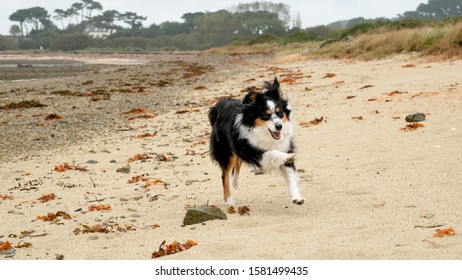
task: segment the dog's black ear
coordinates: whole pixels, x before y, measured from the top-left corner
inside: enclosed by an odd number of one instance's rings
[[[255,104],[257,99],[258,95],[262,94],[261,93],[253,91],[249,91],[251,92],[247,93],[245,97],[244,96],[243,104]]]
[[[281,98],[281,94],[280,85],[278,80],[277,77],[275,77],[273,83],[266,82],[266,85],[267,91],[265,94],[275,100],[279,100]]]

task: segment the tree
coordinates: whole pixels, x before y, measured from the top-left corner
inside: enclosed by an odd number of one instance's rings
[[[98,2],[97,2],[90,0],[83,0],[81,1],[86,1],[90,3],[86,6],[88,16],[87,17],[90,22],[92,22],[92,12],[95,10],[99,10],[99,11],[103,10],[103,9],[102,5]]]
[[[72,10],[71,14],[75,16],[76,20],[76,24],[79,24],[77,15],[82,15],[82,20],[80,21],[83,21],[83,17],[84,11],[83,13],[84,8],[84,4],[82,3],[73,3],[70,9]],[[77,11],[81,11],[80,13]]]
[[[15,24],[11,26],[9,32],[12,36],[16,36],[21,35],[21,27],[18,25]]]
[[[94,17],[92,21],[93,21],[96,26],[102,27],[110,30],[111,35],[116,26],[115,23],[119,17],[119,12],[115,10],[107,10],[109,11],[104,11],[103,14]]]
[[[165,35],[169,36],[174,35],[189,33],[191,31],[188,27],[188,25],[184,23],[167,21],[160,24],[160,29],[162,30],[162,34]]]
[[[68,27],[71,23],[72,17],[75,17],[76,21],[76,24],[78,24],[78,19],[77,17],[79,14],[77,10],[74,6],[73,6],[69,8],[65,11],[67,16],[69,19]]]
[[[425,19],[433,19],[440,20],[448,17],[457,16],[462,14],[462,0],[430,0],[426,3],[423,3],[419,5],[415,11],[409,11],[405,12],[401,15],[397,15],[401,18],[411,18],[418,19],[416,18]]]
[[[126,12],[124,13],[119,15],[119,20],[121,20],[125,23],[129,25],[130,25],[132,31],[139,29],[141,26],[142,28],[142,21],[146,20],[148,18],[138,15],[134,12]]]
[[[302,22],[301,18],[300,13],[298,10],[296,14],[293,18],[293,20],[292,27],[294,28],[301,29],[302,27]]]
[[[55,16],[54,14],[53,18],[61,22],[62,28],[63,30],[64,28],[64,19],[68,17],[68,15],[66,11],[61,9],[56,9],[54,10]]]
[[[443,19],[447,17],[453,16],[460,15],[462,10],[462,0],[429,0],[427,4],[421,4],[417,7],[417,11],[427,17],[432,17],[438,19]]]
[[[187,13],[183,14],[181,18],[184,20],[184,23],[189,30],[192,30],[197,29],[198,25],[203,18],[206,14],[203,12],[196,12],[194,13]]]
[[[247,37],[251,37],[255,35],[259,35],[266,32],[270,32],[275,34],[280,35],[286,30],[286,26],[284,22],[280,20],[277,14],[272,12],[264,11],[246,11],[233,14],[239,20],[238,34]]]
[[[27,10],[25,9],[21,9],[19,10],[18,10],[9,16],[9,20],[15,22],[19,22],[19,24],[21,31],[21,36],[24,37],[25,21],[29,18],[29,14]]]
[[[49,16],[48,11],[41,7],[35,7],[28,9],[29,13],[28,21],[29,19],[31,23],[32,23],[35,30],[39,30],[44,28],[43,27],[50,24]]]
[[[236,6],[232,7],[231,10],[238,13],[249,12],[255,12],[264,11],[276,14],[281,21],[283,22],[285,27],[288,28],[291,19],[290,12],[290,6],[286,4],[282,3],[274,3],[266,1],[258,2],[246,3],[241,3]]]
[[[239,27],[239,23],[237,18],[233,14],[226,10],[221,10],[211,13],[207,13],[198,24],[197,28],[193,34],[198,45],[196,45],[199,49],[203,49],[217,46],[225,44],[229,42],[236,36],[236,32]]]

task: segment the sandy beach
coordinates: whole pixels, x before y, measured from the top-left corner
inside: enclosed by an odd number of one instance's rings
[[[430,61],[411,55],[401,55],[389,59],[368,61],[309,60],[302,56],[203,56],[188,55],[144,56],[133,59],[81,57],[68,59],[87,64],[92,61],[98,66],[64,76],[0,80],[0,130],[0,242],[9,242],[14,249],[0,255],[1,260],[95,259],[148,260],[161,243],[196,241],[197,246],[161,259],[224,259],[237,260],[258,259],[384,260],[431,259],[456,260],[462,258],[462,171],[462,61]],[[301,192],[306,204],[299,206],[291,203],[283,178],[278,174],[254,175],[250,166],[243,166],[239,189],[232,192],[238,207],[249,206],[248,214],[229,214],[222,199],[221,174],[218,166],[211,161],[208,150],[210,128],[207,117],[208,109],[219,99],[226,96],[242,98],[249,87],[261,88],[276,76],[280,80],[283,93],[293,107],[292,121],[295,125],[296,165],[299,172]],[[188,207],[213,204],[227,214],[227,220],[215,220],[188,226],[182,224]],[[407,128],[406,115],[422,112],[426,117],[419,127]],[[32,99],[47,107],[12,109],[5,105]],[[454,229],[454,235],[435,236],[436,230]],[[98,224],[102,232],[86,232]]]

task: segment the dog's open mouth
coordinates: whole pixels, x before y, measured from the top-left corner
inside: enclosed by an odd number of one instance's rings
[[[273,131],[269,130],[272,136],[275,140],[279,140],[281,137],[281,132],[279,131]]]

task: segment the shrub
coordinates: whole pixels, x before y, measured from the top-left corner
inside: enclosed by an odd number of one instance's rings
[[[72,34],[67,34],[59,36],[51,45],[50,48],[51,50],[68,51],[82,50],[91,46],[92,42],[92,38],[86,35],[77,33],[70,33]]]

